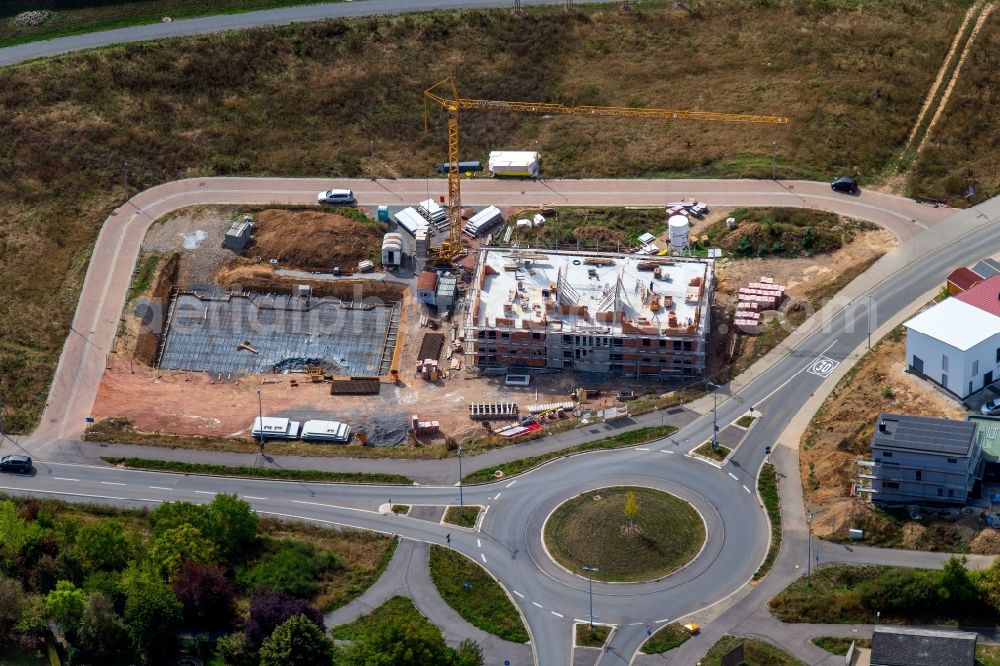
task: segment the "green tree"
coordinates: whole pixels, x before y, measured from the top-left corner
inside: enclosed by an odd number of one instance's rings
[[[172,577],[178,572],[185,561],[192,561],[205,563],[215,561],[217,553],[216,546],[212,541],[205,537],[197,527],[189,524],[184,524],[166,529],[157,535],[152,542],[149,553],[150,560],[155,563],[168,577]]]
[[[632,490],[627,490],[626,493],[623,513],[628,521],[628,525],[630,530],[634,527],[634,520],[639,510],[639,506]]]
[[[315,624],[303,615],[295,615],[279,625],[263,643],[259,652],[261,666],[314,666],[322,664],[332,664],[333,652],[333,644]]]
[[[232,561],[245,559],[244,555],[256,539],[258,524],[258,518],[248,502],[239,499],[234,494],[218,494],[208,507],[209,518],[209,527],[203,529],[204,534],[215,543],[220,554],[228,561]]]
[[[386,623],[372,631],[361,640],[355,642],[337,655],[337,666],[421,666],[429,664],[448,664],[452,662],[453,654],[444,641],[439,630],[432,625],[421,625],[402,622],[398,623]]]
[[[113,520],[102,520],[82,527],[76,533],[76,545],[78,554],[84,566],[91,570],[115,570],[123,568],[127,563],[131,555],[131,549],[121,524]]]
[[[160,580],[154,578],[146,572],[142,572],[128,581],[124,618],[134,645],[142,660],[148,664],[157,664],[166,663],[172,656],[176,648],[177,635],[181,621],[183,609],[170,587]]]
[[[965,566],[967,560],[963,557],[952,556],[945,564],[941,575],[938,593],[944,603],[956,609],[978,601],[978,592]]]
[[[70,665],[110,666],[125,665],[132,663],[131,644],[129,632],[123,621],[115,612],[113,603],[101,593],[94,593],[89,598],[77,631],[77,638],[70,652]]]
[[[1000,611],[1000,557],[997,557],[988,568],[976,571],[973,575],[973,581],[979,595],[982,600],[996,611]]]
[[[20,581],[10,578],[0,578],[0,642],[6,640],[23,613],[26,603],[24,591]]]
[[[10,500],[1,500],[0,505],[0,567],[7,570],[11,570],[16,559],[27,546],[40,540],[43,532],[42,526],[33,521],[27,521],[23,519],[17,506]]]
[[[45,606],[47,614],[58,622],[65,632],[69,633],[73,631],[83,614],[87,601],[87,595],[85,591],[79,589],[70,581],[60,580],[53,591],[49,592],[45,599]]]
[[[184,525],[191,525],[205,531],[211,527],[211,521],[207,507],[187,502],[167,502],[162,504],[150,514],[149,521],[154,537],[167,530]]]
[[[475,641],[471,639],[464,639],[455,650],[454,662],[455,666],[484,666],[485,662],[484,654],[481,646]]]

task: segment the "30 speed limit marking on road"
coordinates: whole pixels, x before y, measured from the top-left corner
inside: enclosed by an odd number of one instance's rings
[[[836,368],[839,364],[839,362],[824,356],[821,356],[814,360],[807,370],[810,373],[825,378],[829,376]]]

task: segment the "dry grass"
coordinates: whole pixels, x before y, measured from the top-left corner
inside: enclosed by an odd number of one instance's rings
[[[980,31],[962,68],[960,77],[940,118],[910,174],[909,188],[913,193],[930,197],[956,205],[964,204],[966,188],[971,182],[977,191],[971,202],[978,203],[1000,192],[1000,145],[990,129],[1000,127],[1000,106],[996,91],[1000,88],[1000,11],[994,10]]]
[[[358,176],[366,169],[370,135],[374,135],[380,175],[424,175],[445,153],[444,123],[437,117],[429,134],[422,133],[422,89],[447,74],[455,74],[466,95],[499,98],[784,113],[793,124],[781,127],[620,121],[467,112],[462,119],[463,159],[483,159],[490,148],[530,146],[537,138],[548,176],[769,176],[772,141],[777,143],[780,176],[824,176],[836,172],[876,174],[903,142],[958,22],[962,0],[751,3],[723,0],[678,10],[673,3],[633,15],[591,9],[569,18],[557,10],[531,10],[524,19],[512,20],[509,9],[328,22],[123,46],[13,67],[0,72],[0,376],[10,431],[26,431],[36,425],[72,315],[97,229],[121,196],[122,162],[129,161],[132,190],[184,176],[207,174]],[[470,43],[480,53],[503,54],[492,58],[468,58]]]

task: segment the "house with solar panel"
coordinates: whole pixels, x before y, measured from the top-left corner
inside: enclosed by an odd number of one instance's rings
[[[884,505],[913,504],[935,506],[964,506],[971,495],[978,492],[977,483],[982,481],[985,464],[982,454],[982,438],[976,422],[886,413],[878,415],[871,443],[872,459],[861,463],[859,491],[868,494],[873,503]]]

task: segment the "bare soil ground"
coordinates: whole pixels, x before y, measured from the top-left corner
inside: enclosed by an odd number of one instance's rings
[[[189,289],[198,289],[213,286],[213,277],[217,267],[239,256],[231,250],[222,247],[222,240],[232,221],[239,219],[249,210],[232,206],[200,206],[186,209],[161,218],[149,229],[142,246],[143,252],[166,255],[179,253],[177,284]]]
[[[257,227],[253,242],[244,254],[248,257],[258,256],[264,261],[275,259],[283,267],[309,271],[330,272],[333,265],[340,265],[345,272],[354,272],[359,261],[369,259],[379,263],[377,255],[381,246],[383,232],[376,228],[377,223],[367,224],[340,214],[319,210],[292,210],[273,209],[256,212],[253,217]]]
[[[945,524],[908,522],[874,511],[866,502],[849,496],[850,485],[856,479],[858,458],[870,456],[870,443],[876,415],[884,411],[959,419],[965,419],[966,411],[962,406],[936,389],[931,384],[904,372],[905,335],[901,326],[876,345],[835,388],[811,422],[802,439],[800,449],[800,472],[807,509],[817,514],[813,524],[814,533],[823,538],[846,538],[848,528],[865,528],[878,543],[925,549],[950,543],[954,545],[969,544],[978,529],[978,518]]]

